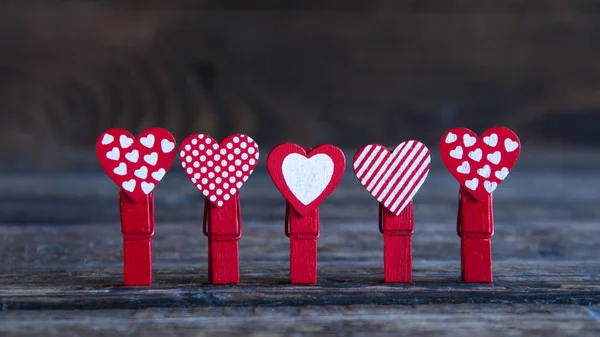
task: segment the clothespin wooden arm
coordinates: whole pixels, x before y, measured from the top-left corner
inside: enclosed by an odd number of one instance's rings
[[[152,192],[142,201],[136,202],[121,190],[119,195],[121,222],[121,227],[123,238],[124,280],[124,285],[150,285],[152,282],[152,240],[155,225],[154,218],[154,197]]]
[[[414,232],[414,222],[413,205],[412,200],[398,216],[390,212],[387,208],[380,204],[379,209],[379,228],[381,233],[384,234],[384,282],[412,282],[412,239],[411,237]]]
[[[319,211],[316,207],[311,213],[303,217],[294,210],[289,203],[286,204],[285,231],[286,236],[290,238],[290,282],[293,284],[315,284],[317,280],[317,241],[320,235]]]

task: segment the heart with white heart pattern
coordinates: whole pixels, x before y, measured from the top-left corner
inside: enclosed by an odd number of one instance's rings
[[[188,136],[180,145],[180,160],[186,174],[194,184],[213,205],[219,207],[230,200],[234,200],[235,195],[253,172],[259,159],[259,151],[258,146],[252,138],[242,134],[236,134],[226,137],[220,144],[210,136],[202,134]]]
[[[151,193],[170,167],[175,156],[175,139],[167,130],[160,128],[151,128],[144,131],[135,139],[128,131],[118,128],[113,128],[101,134],[96,144],[96,149],[98,160],[109,177],[132,199],[137,202],[144,200],[147,195]]]
[[[520,142],[516,134],[508,128],[502,127],[496,127],[486,131],[479,137],[473,132],[465,128],[459,128],[451,129],[442,136],[440,143],[440,154],[443,162],[452,175],[458,180],[460,184],[478,200],[483,200],[488,196],[503,182],[516,162],[520,153],[521,147]]]

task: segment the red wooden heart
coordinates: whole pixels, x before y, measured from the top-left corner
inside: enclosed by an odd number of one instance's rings
[[[283,143],[273,148],[267,158],[267,167],[270,175],[275,185],[285,198],[300,215],[305,216],[321,204],[324,199],[332,193],[342,178],[345,167],[345,156],[339,148],[330,144],[325,144],[306,150],[294,143]]]
[[[429,172],[431,160],[430,152],[425,145],[417,141],[409,140],[398,145],[392,153],[384,145],[374,144],[369,144],[358,150],[354,158],[353,167],[355,174],[363,186],[382,204],[392,213],[399,215],[412,199],[424,182]]]
[[[152,192],[158,183],[164,176],[172,164],[175,154],[175,139],[167,130],[160,128],[150,128],[144,131],[135,139],[132,134],[125,130],[117,128],[113,128],[101,134],[96,143],[96,150],[99,162],[109,177],[129,196],[135,201],[139,202]]]
[[[469,193],[479,200],[483,200],[501,184],[517,161],[521,148],[520,142],[516,134],[508,128],[502,127],[495,127],[484,132],[480,138],[473,132],[465,128],[454,128],[445,133],[440,142],[440,152],[442,160],[450,172]]]
[[[211,137],[204,134],[198,134],[187,137],[180,145],[180,154],[181,164],[188,177],[211,203],[219,207],[232,198],[246,181],[255,169],[259,158],[259,151],[256,142],[251,138],[242,134],[230,135],[219,144]]]

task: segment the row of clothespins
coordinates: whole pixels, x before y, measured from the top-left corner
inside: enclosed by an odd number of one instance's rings
[[[466,128],[455,128],[445,133],[440,142],[441,158],[450,172],[460,183],[457,231],[461,239],[461,278],[467,282],[492,282],[491,238],[494,231],[492,204],[492,193],[505,179],[517,160],[521,149],[519,140],[514,132],[504,127],[495,127],[478,136]],[[215,284],[234,284],[239,282],[239,262],[238,242],[242,234],[242,220],[240,208],[239,190],[255,169],[259,158],[259,147],[252,138],[241,134],[230,135],[219,143],[207,134],[188,136],[180,145],[180,158],[183,169],[192,182],[205,197],[203,232],[208,238],[209,281]],[[96,148],[99,161],[108,175],[120,188],[120,204],[121,224],[124,241],[124,285],[150,285],[152,281],[151,243],[155,225],[154,221],[153,190],[170,167],[176,154],[175,138],[164,128],[149,128],[136,138],[123,129],[110,129],[99,137]],[[343,151],[329,143],[306,149],[294,143],[283,143],[273,148],[267,158],[267,167],[274,184],[286,200],[285,233],[290,239],[290,282],[296,284],[315,284],[317,279],[317,241],[320,235],[319,204],[335,190],[344,173],[346,162]],[[391,150],[379,144],[364,145],[354,156],[353,169],[360,182],[379,202],[379,227],[384,236],[384,281],[389,282],[412,282],[412,256],[411,239],[414,229],[412,199],[426,179],[430,168],[431,156],[427,147],[414,139],[401,143]]]

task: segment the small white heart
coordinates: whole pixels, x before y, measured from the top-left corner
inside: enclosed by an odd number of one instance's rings
[[[445,143],[448,144],[455,142],[457,139],[457,135],[451,132],[449,132],[445,140]]]
[[[134,151],[125,154],[125,158],[131,162],[133,163],[137,163],[139,157],[139,153],[138,150],[132,150]]]
[[[122,188],[127,191],[129,192],[133,192],[133,189],[134,191],[136,185],[136,181],[133,179],[129,180],[122,183]]]
[[[496,165],[501,161],[501,153],[498,151],[495,152],[487,155],[487,160],[492,163]]]
[[[489,165],[485,165],[485,166],[477,170],[477,172],[481,177],[485,178],[489,178],[491,174],[491,169]]]
[[[489,136],[484,137],[483,142],[484,140],[484,143],[491,147],[495,147],[496,146],[498,142],[498,138],[497,134],[494,133]]]
[[[133,142],[133,139],[128,137],[124,135],[121,135],[119,139],[120,144],[123,149],[127,148],[131,146]]]
[[[142,166],[142,167],[134,171],[134,175],[139,178],[142,179],[146,179],[148,172],[148,170],[146,166]]]
[[[463,136],[463,140],[465,147],[469,147],[474,145],[475,144],[477,139],[474,137],[469,136],[471,135],[466,134]]]
[[[127,174],[127,169],[126,164],[122,162],[112,171],[116,174],[122,176]]]
[[[155,139],[154,135],[150,134],[149,136],[143,137],[140,138],[140,143],[144,146],[148,148],[152,148],[154,145]]]
[[[116,147],[115,146],[112,150],[106,153],[106,157],[109,159],[114,160],[119,160],[120,156],[120,152],[118,148]]]
[[[500,180],[503,180],[508,176],[509,172],[508,168],[504,167],[500,170],[495,172],[495,176]]]
[[[160,181],[164,176],[166,173],[166,171],[162,168],[157,171],[152,173],[151,175],[156,181]]]
[[[166,153],[170,152],[174,149],[175,145],[175,143],[170,141],[166,139],[163,139],[161,142],[161,148],[164,153]]]
[[[113,142],[114,141],[114,137],[112,135],[108,134],[104,134],[103,138],[101,142],[102,145],[107,145]]]
[[[508,152],[512,152],[516,150],[517,149],[519,145],[516,141],[512,141],[510,138],[507,138],[504,143],[505,144],[505,148]]]
[[[457,172],[463,174],[469,174],[470,172],[470,166],[468,162],[466,161],[464,161],[461,166],[460,165],[457,169]]]
[[[474,178],[470,180],[467,180],[465,183],[465,185],[466,187],[474,191],[477,189],[479,182],[478,178]]]
[[[458,159],[462,159],[463,155],[463,150],[461,146],[457,146],[455,149],[450,152],[450,156],[453,158]]]
[[[141,184],[141,188],[144,193],[147,194],[148,194],[154,189],[155,185],[156,184],[152,183],[142,182]]]
[[[497,187],[499,185],[495,182],[485,181],[484,184],[484,186],[487,192],[490,193],[492,193]]]
[[[480,161],[482,157],[482,153],[481,149],[477,149],[475,150],[470,152],[468,157],[477,162],[479,162]]]
[[[158,159],[158,156],[156,152],[154,152],[150,154],[144,156],[144,161],[149,164],[153,166],[155,165]]]

